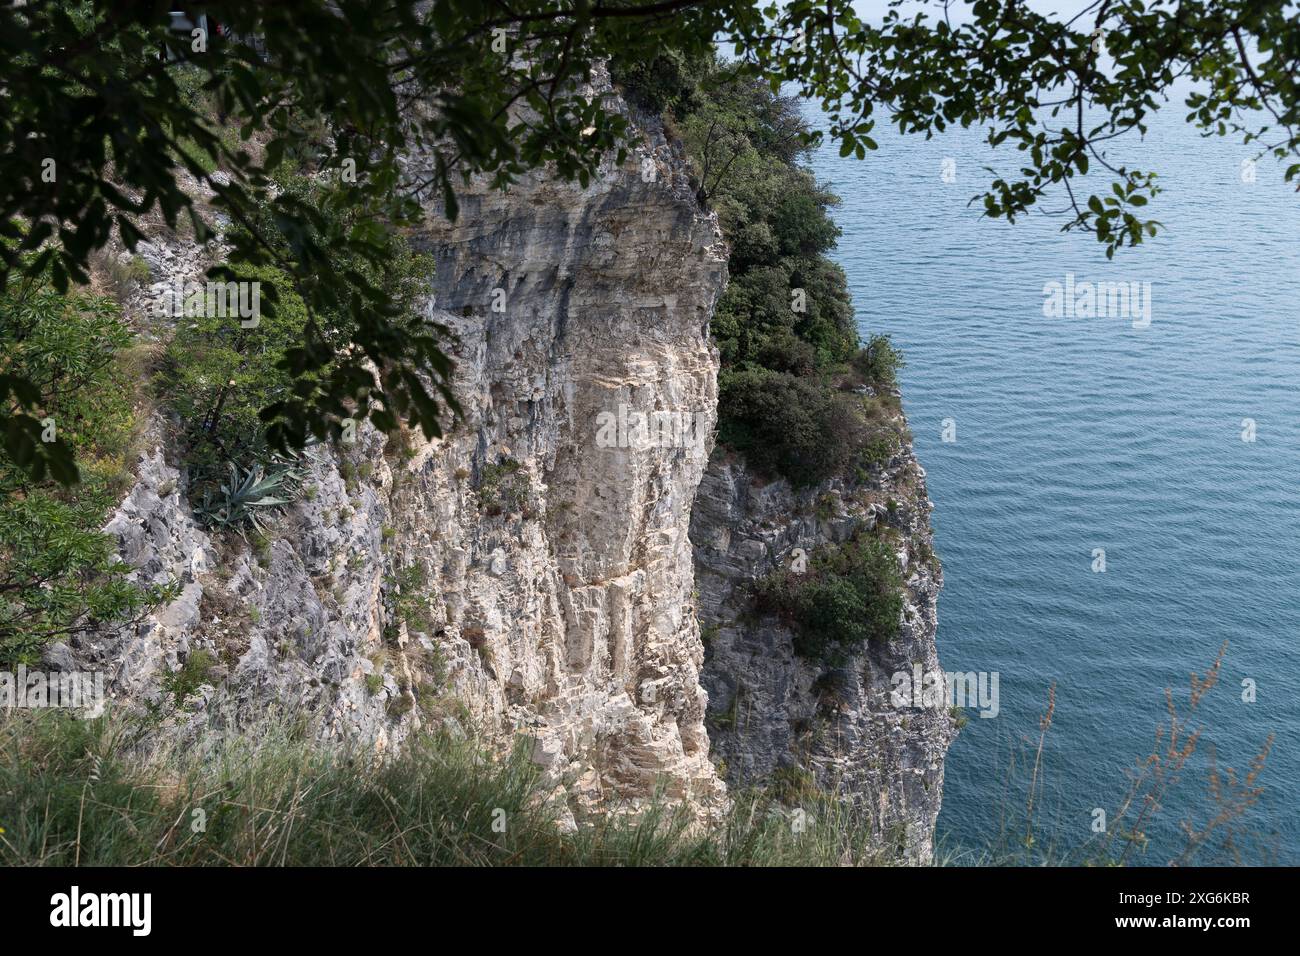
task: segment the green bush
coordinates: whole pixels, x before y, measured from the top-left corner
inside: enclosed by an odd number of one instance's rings
[[[640,108],[659,115],[671,108],[688,108],[693,100],[698,79],[698,64],[692,63],[675,51],[666,51],[652,60],[639,62],[616,58],[610,64],[612,80],[624,88],[628,100]]]
[[[813,660],[826,660],[836,652],[869,642],[886,642],[897,635],[903,604],[903,582],[896,555],[885,541],[866,534],[840,546],[829,548],[815,558],[803,574],[782,570],[755,583],[753,601],[758,612],[775,615],[795,631],[794,650],[799,656]]]
[[[400,625],[405,624],[409,632],[433,633],[435,626],[431,612],[433,597],[430,593],[427,568],[421,564],[412,564],[397,572],[386,576],[384,582],[390,617],[384,631],[384,638],[395,645],[400,635]]]
[[[179,707],[204,684],[209,682],[211,672],[217,661],[210,651],[199,649],[190,652],[181,667],[169,673],[163,678],[161,683],[164,690],[173,695],[175,704]]]
[[[905,365],[902,354],[895,348],[888,335],[874,335],[869,340],[866,346],[854,355],[851,362],[854,371],[867,383],[878,389],[895,387],[897,383],[897,371]]]
[[[726,407],[728,413],[719,426],[719,440],[742,452],[756,469],[786,476],[795,486],[806,486],[847,471],[860,444],[855,439],[863,427],[852,397],[826,387],[821,380],[753,367],[738,371],[723,371],[719,377],[719,404]]]
[[[870,471],[881,468],[887,464],[899,450],[899,439],[893,431],[887,431],[871,438],[856,447],[857,467],[863,472],[858,478],[864,478]]]
[[[669,111],[694,166],[700,195],[716,210],[730,247],[728,284],[715,309],[710,329],[720,352],[719,440],[744,453],[754,466],[802,485],[869,467],[880,461],[881,443],[861,423],[861,411],[837,393],[835,382],[847,368],[891,382],[897,352],[881,350],[876,337],[861,351],[844,272],[826,256],[840,234],[828,211],[839,200],[805,168],[809,157],[808,128],[794,99],[782,96],[710,58],[689,61],[674,53],[664,53],[646,64],[615,63],[612,72],[631,100],[649,108]]]
[[[138,381],[127,351],[133,336],[112,299],[77,293],[62,295],[40,282],[12,283],[0,300],[0,371],[28,378],[37,390],[36,418],[44,424],[35,441],[52,439],[71,448],[80,466],[78,484],[62,485],[49,478],[33,479],[25,463],[0,452],[0,660],[0,665],[35,664],[44,645],[111,623],[130,619],[168,597],[172,589],[141,586],[127,579],[132,569],[119,561],[114,541],[100,530],[131,479],[128,465],[135,427],[133,405]]]
[[[478,491],[479,504],[483,513],[489,516],[509,515],[528,512],[531,493],[531,484],[527,474],[522,472],[520,463],[513,459],[505,459],[501,462],[484,466],[480,476]]]

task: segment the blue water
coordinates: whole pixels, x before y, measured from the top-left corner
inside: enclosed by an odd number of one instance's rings
[[[1038,214],[1014,225],[983,219],[968,201],[985,179],[985,164],[1014,174],[1020,156],[1012,149],[990,150],[972,130],[928,141],[881,131],[879,151],[859,163],[826,146],[814,158],[815,173],[844,199],[833,215],[844,232],[835,255],[847,274],[863,333],[888,332],[904,352],[903,398],[934,504],[936,543],[947,581],[939,601],[939,651],[945,670],[998,672],[1001,713],[994,719],[971,718],[949,753],[939,839],[949,851],[994,845],[1003,819],[1024,820],[1023,764],[1013,767],[1015,752],[1035,743],[1050,684],[1056,683],[1056,707],[1044,754],[1046,795],[1037,812],[1041,835],[1065,852],[1089,839],[1094,807],[1113,813],[1135,759],[1151,752],[1167,686],[1185,703],[1188,673],[1206,671],[1223,641],[1230,642],[1220,683],[1202,704],[1201,758],[1214,746],[1220,765],[1242,770],[1270,732],[1277,738],[1259,783],[1266,791],[1246,817],[1245,862],[1260,862],[1259,839],[1277,862],[1300,863],[1300,599],[1300,202],[1271,161],[1261,162],[1254,185],[1241,182],[1241,161],[1252,153],[1232,140],[1206,140],[1183,124],[1176,105],[1159,118],[1145,141],[1111,145],[1111,157],[1159,172],[1165,191],[1147,209],[1168,231],[1109,262],[1092,235],[1060,232],[1061,219]],[[1122,318],[1045,318],[1043,285],[1070,272],[1079,280],[1151,282],[1152,320],[1147,329]],[[1167,795],[1141,862],[1163,864],[1177,854],[1179,820],[1209,812],[1202,758]],[[943,159],[956,160],[956,183],[941,182]],[[956,420],[957,442],[942,441],[943,419]],[[1106,572],[1092,571],[1094,548],[1106,549]],[[1257,683],[1256,702],[1241,701],[1244,678]],[[1245,418],[1256,421],[1256,442],[1241,440]]]

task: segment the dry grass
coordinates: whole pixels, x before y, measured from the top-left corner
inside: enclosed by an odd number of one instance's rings
[[[557,825],[557,807],[549,801],[539,770],[520,752],[499,760],[475,742],[431,736],[410,741],[400,756],[385,761],[366,749],[321,746],[303,722],[280,721],[231,737],[211,737],[201,747],[145,748],[147,726],[107,718],[85,722],[57,712],[0,717],[0,865],[861,865],[884,861],[867,818],[840,803],[808,793],[800,814],[761,794],[741,794],[724,820],[709,828],[660,799],[634,813],[616,812],[567,833]]]

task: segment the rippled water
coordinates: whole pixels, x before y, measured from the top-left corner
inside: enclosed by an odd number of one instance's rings
[[[1056,681],[1056,708],[1044,759],[1048,793],[1044,825],[1064,848],[1084,841],[1097,806],[1112,812],[1134,759],[1149,752],[1168,686],[1183,693],[1190,670],[1205,671],[1223,641],[1230,642],[1221,682],[1204,706],[1206,732],[1222,764],[1242,768],[1271,731],[1278,737],[1261,780],[1267,792],[1248,819],[1284,862],[1300,862],[1300,648],[1300,202],[1270,160],[1260,163],[1255,184],[1242,183],[1241,162],[1251,152],[1230,140],[1202,140],[1174,107],[1158,120],[1146,141],[1112,149],[1112,157],[1160,172],[1165,192],[1147,208],[1169,231],[1109,262],[1091,235],[1059,233],[1061,220],[1039,215],[1014,225],[982,219],[970,200],[990,165],[1010,173],[1019,167],[1014,149],[991,150],[968,131],[927,142],[886,133],[864,163],[842,159],[828,145],[814,159],[816,173],[844,198],[834,217],[844,231],[836,257],[846,270],[863,332],[887,331],[906,354],[903,392],[919,458],[927,470],[946,585],[939,602],[941,660],[947,670],[999,672],[1001,713],[994,719],[972,718],[950,751],[939,834],[949,849],[989,846],[1004,814],[1023,821],[1023,797],[1009,784],[1012,753],[1036,734],[1050,685]],[[1146,329],[1121,318],[1045,318],[1043,285],[1073,272],[1077,280],[1151,282],[1152,320]],[[1144,861],[1164,864],[1177,847],[1176,823],[1190,812],[1208,812],[1200,762],[1168,797]],[[1242,702],[1243,679],[1257,682],[1257,702]],[[1106,572],[1092,572],[1094,548],[1105,548]],[[944,159],[955,160],[956,183],[941,181]],[[942,441],[943,420],[955,421],[957,442]],[[1246,418],[1255,420],[1257,441],[1241,440]]]

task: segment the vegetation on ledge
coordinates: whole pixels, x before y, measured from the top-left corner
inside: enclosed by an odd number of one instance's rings
[[[810,155],[809,131],[795,99],[774,94],[766,83],[740,76],[721,60],[666,53],[647,63],[614,63],[614,74],[631,100],[644,109],[665,113],[669,129],[681,138],[695,169],[699,198],[716,210],[730,248],[728,284],[710,325],[720,353],[719,396],[719,440],[742,453],[759,471],[788,478],[796,486],[809,486],[831,476],[853,476],[880,465],[897,444],[891,416],[870,413],[891,403],[901,357],[885,336],[876,336],[861,347],[843,270],[827,257],[840,233],[828,211],[839,199],[818,183],[805,165]]]
[[[355,334],[353,315],[340,305],[311,313],[289,275],[274,265],[240,267],[238,280],[258,284],[261,312],[252,322],[214,314],[180,317],[157,384],[160,398],[179,416],[190,497],[200,518],[217,527],[241,531],[259,524],[258,515],[296,498],[301,493],[294,455],[274,449],[269,424],[287,404],[308,400],[324,402],[341,422],[359,415],[355,401],[329,397],[330,381],[342,368],[330,362],[314,373],[294,372],[289,356],[302,342],[309,326],[340,350]],[[313,207],[313,214],[301,227],[329,250],[331,271],[358,273],[394,303],[393,325],[408,335],[410,347],[436,329],[415,306],[434,268],[429,257],[414,252],[401,234],[393,230],[375,232],[370,241],[386,251],[381,265],[371,263],[334,239],[358,226],[356,210],[328,204],[319,184],[303,175],[310,161],[292,156],[276,170],[280,190]],[[275,215],[267,203],[254,206],[253,225]],[[382,418],[386,410],[375,408],[370,416]],[[288,255],[287,242],[277,250]]]
[[[902,592],[903,583],[896,554],[885,539],[861,533],[841,546],[822,549],[803,574],[781,569],[754,584],[754,605],[759,612],[776,615],[794,630],[794,653],[809,660],[824,660],[838,652],[868,642],[886,642],[897,634],[903,605]]]
[[[131,332],[113,300],[87,291],[59,294],[43,276],[11,284],[0,297],[0,372],[29,381],[32,392],[25,397],[40,426],[29,444],[64,444],[80,463],[80,483],[68,485],[46,472],[36,450],[19,442],[0,452],[0,650],[0,666],[37,663],[43,646],[113,621],[128,621],[171,594],[170,589],[141,586],[129,579],[130,567],[118,561],[114,540],[101,529],[129,482],[136,423],[134,403],[138,379]],[[61,459],[49,458],[51,469]]]

